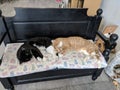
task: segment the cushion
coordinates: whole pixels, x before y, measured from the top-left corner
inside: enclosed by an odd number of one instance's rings
[[[107,66],[107,64],[104,58],[101,53],[100,60],[98,60],[94,58],[89,58],[88,60],[88,56],[83,53],[74,51],[72,51],[68,53],[64,56],[59,58],[53,58],[53,56],[51,54],[47,53],[44,47],[39,47],[39,48],[43,54],[46,59],[47,60],[43,60],[39,61],[37,60],[33,57],[30,61],[20,64],[19,65],[19,60],[18,60],[16,55],[17,51],[19,48],[23,43],[10,43],[12,44],[7,44],[5,50],[3,57],[2,63],[0,67],[0,77],[3,78],[8,77],[12,77],[17,76],[24,75],[32,73],[45,71],[50,70],[57,69],[55,68],[60,69],[86,69],[90,68],[88,69],[99,68],[103,68]]]

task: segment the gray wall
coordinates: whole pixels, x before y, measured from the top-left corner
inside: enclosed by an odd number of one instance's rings
[[[103,10],[103,15],[102,13],[103,17],[103,21],[101,26],[104,28],[106,25],[114,25],[114,24],[119,26],[116,31],[116,33],[120,36],[120,0],[102,0],[101,7]],[[118,42],[117,49],[118,50],[120,50],[120,37],[119,39],[117,42]]]

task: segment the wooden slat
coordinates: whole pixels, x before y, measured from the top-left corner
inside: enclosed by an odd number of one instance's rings
[[[101,0],[84,0],[83,8],[89,8],[87,13],[89,16],[93,16],[96,15],[97,8],[98,10],[100,8]]]
[[[71,0],[71,8],[77,8],[78,0]]]
[[[103,32],[104,34],[108,33],[112,33],[116,31],[114,30],[116,30],[118,26],[116,25],[108,25],[110,26],[106,26]]]

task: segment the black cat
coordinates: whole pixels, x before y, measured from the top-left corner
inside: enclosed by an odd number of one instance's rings
[[[31,39],[27,42],[31,45],[37,44],[35,45],[39,46],[45,46],[45,48],[50,47],[48,46],[52,45],[51,38],[45,37],[36,37]]]
[[[31,44],[25,43],[18,49],[17,53],[17,57],[19,60],[20,64],[22,64],[24,62],[30,61],[33,56],[37,59],[38,57],[43,58],[43,56],[39,49],[37,47],[33,46],[29,45]]]
[[[24,62],[25,62],[29,61],[32,57],[33,56],[37,59],[41,58],[42,60],[43,58],[43,56],[39,49],[35,46],[33,45],[35,44],[39,46],[45,46],[45,48],[49,47],[52,43],[50,38],[46,37],[36,37],[34,38],[33,38],[24,43],[18,50],[17,53],[17,57],[19,60],[20,64]]]

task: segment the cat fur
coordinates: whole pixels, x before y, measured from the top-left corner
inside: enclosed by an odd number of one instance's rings
[[[98,58],[100,57],[98,56],[100,56],[98,47],[92,42],[81,37],[80,37],[74,36],[76,37],[72,37],[62,38],[64,37],[54,39],[53,41],[52,39],[52,44],[55,49],[56,52],[62,55],[64,55],[68,52],[71,51],[75,51],[82,52],[88,55],[95,56]]]
[[[50,38],[46,37],[34,37],[36,38],[32,38],[24,43],[18,50],[17,53],[17,57],[19,60],[20,64],[24,62],[25,62],[29,61],[32,57],[33,56],[39,61],[43,60],[41,59],[45,60],[44,56],[42,54],[38,48],[36,47],[39,46],[44,46],[46,48],[50,48],[46,50],[50,53],[53,53],[53,48],[51,46],[52,43]],[[51,47],[51,51],[50,49]]]
[[[33,46],[29,45],[31,44],[25,43],[22,45],[21,45],[17,52],[17,57],[19,61],[20,65],[21,64],[24,62],[30,61],[33,56],[37,59],[39,60],[39,56],[41,58],[43,58],[43,56],[39,49],[37,47]]]

